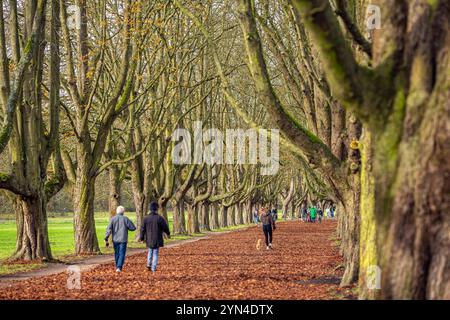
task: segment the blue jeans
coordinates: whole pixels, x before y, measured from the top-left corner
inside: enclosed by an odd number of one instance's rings
[[[124,264],[127,246],[127,244],[126,242],[122,243],[119,243],[113,242],[115,258],[115,262],[116,268],[122,270],[122,268]]]
[[[149,248],[148,250],[147,263],[147,267],[150,267],[151,265],[151,269],[154,273],[156,270],[157,264],[158,262],[158,258],[159,248],[154,248],[156,249]]]

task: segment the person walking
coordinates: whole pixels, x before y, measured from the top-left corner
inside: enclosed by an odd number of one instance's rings
[[[266,211],[266,209],[262,207],[261,211],[260,218],[263,228],[263,232],[265,237],[265,241],[267,250],[272,249],[273,249],[272,241],[273,239],[273,232],[276,228],[275,222],[270,211]]]
[[[159,252],[159,248],[164,246],[163,232],[170,238],[170,232],[169,228],[165,219],[157,213],[159,206],[157,202],[150,202],[150,213],[145,217],[141,228],[140,235],[140,240],[146,242],[146,246],[148,249],[147,264],[147,268],[149,271],[156,272],[157,265],[158,261]]]
[[[105,237],[105,244],[107,248],[109,245],[109,237],[112,233],[112,239],[114,250],[116,272],[121,272],[124,264],[125,260],[128,238],[128,231],[135,231],[136,227],[129,218],[124,215],[126,209],[122,206],[118,206],[116,210],[116,214],[110,221],[107,227]]]
[[[323,211],[319,206],[318,212],[317,210],[318,214],[318,222],[321,223],[323,219]]]
[[[307,221],[307,207],[304,205],[302,208],[302,221],[305,222]]]
[[[317,210],[315,206],[312,206],[310,209],[310,222],[315,223],[317,212]]]
[[[253,220],[256,225],[259,226],[259,222],[258,209],[255,209],[253,216]]]
[[[278,217],[278,213],[276,208],[274,207],[272,210],[272,216],[274,221],[277,221]]]

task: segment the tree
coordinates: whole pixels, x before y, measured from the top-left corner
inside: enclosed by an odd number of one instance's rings
[[[244,42],[248,58],[248,66],[252,77],[255,82],[256,90],[262,103],[266,108],[271,117],[271,121],[278,127],[293,144],[295,148],[307,158],[308,163],[316,169],[320,175],[325,177],[332,189],[333,196],[347,214],[345,224],[348,228],[343,233],[350,238],[345,238],[343,249],[346,266],[342,284],[349,284],[357,279],[359,262],[358,222],[359,216],[359,201],[358,192],[355,192],[354,184],[358,183],[358,179],[354,179],[354,175],[349,173],[347,159],[341,160],[336,157],[329,146],[300,123],[295,118],[284,105],[275,91],[269,75],[255,18],[255,8],[252,0],[241,0],[238,15],[244,38]]]
[[[347,109],[353,111],[366,127],[363,141],[360,146],[363,152],[362,219],[368,223],[362,225],[361,282],[366,278],[365,269],[369,264],[380,265],[382,272],[382,281],[380,297],[396,299],[435,299],[448,297],[450,281],[448,273],[450,245],[448,236],[449,225],[444,216],[448,209],[450,185],[448,177],[450,172],[448,143],[450,134],[446,128],[449,118],[449,41],[450,31],[448,19],[450,7],[447,1],[390,2],[381,0],[376,2],[383,10],[383,29],[374,33],[370,68],[358,64],[340,28],[336,17],[328,1],[324,0],[307,1],[295,0],[294,5],[319,50],[324,69],[334,95]]]
[[[123,11],[122,45],[120,67],[114,70],[117,81],[111,81],[106,72],[106,51],[111,48],[106,46],[108,34],[114,32],[113,27],[108,28],[108,20],[105,6],[99,5],[102,16],[98,19],[102,28],[99,41],[101,44],[97,53],[93,56],[89,51],[89,43],[87,11],[87,5],[85,0],[79,0],[75,3],[79,7],[80,25],[76,32],[76,58],[74,59],[72,42],[69,31],[65,3],[61,0],[61,17],[68,79],[63,79],[75,112],[74,130],[76,137],[76,170],[71,170],[76,172],[73,194],[74,211],[75,249],[76,254],[94,253],[99,252],[98,242],[95,230],[94,212],[95,182],[101,168],[100,163],[104,153],[108,136],[114,122],[128,106],[127,103],[133,88],[135,71],[137,66],[139,50],[139,44],[142,38],[132,38],[131,31],[132,27],[139,29],[133,13],[131,1],[126,1]],[[100,85],[106,86],[102,89],[108,88],[110,94],[106,98],[99,101],[95,98]],[[90,119],[94,114],[99,118],[95,135],[90,128]],[[138,4],[137,12],[142,12]]]
[[[20,43],[17,19],[17,1],[10,1],[10,28],[12,60],[16,66],[14,83],[11,88],[7,67],[7,58],[3,17],[0,30],[2,41],[2,88],[2,101],[7,110],[5,121],[9,122],[11,107],[18,109],[10,124],[11,138],[9,145],[11,164],[11,175],[5,175],[1,187],[15,193],[15,206],[17,221],[17,235],[16,250],[12,258],[30,260],[38,258],[49,260],[52,256],[48,236],[46,207],[47,201],[61,189],[65,182],[65,174],[59,151],[59,113],[60,67],[58,33],[59,29],[59,3],[51,0],[50,46],[49,71],[44,75],[45,49],[45,18],[47,1],[29,1],[24,6],[25,16],[24,27],[25,43]],[[48,106],[43,105],[44,95],[48,100]],[[44,76],[47,76],[48,87],[44,82]],[[42,92],[48,89],[48,97]],[[48,114],[48,124],[46,118],[44,114]]]

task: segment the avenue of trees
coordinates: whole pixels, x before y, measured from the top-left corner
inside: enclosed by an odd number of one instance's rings
[[[341,285],[358,284],[360,298],[449,299],[450,285],[450,222],[448,212],[450,207],[450,3],[446,0],[371,0],[211,0],[99,1],[75,0],[4,0],[0,9],[0,201],[12,207],[17,220],[17,245],[12,259],[53,259],[48,236],[47,223],[49,201],[63,193],[70,199],[73,218],[76,254],[94,254],[100,251],[95,229],[94,210],[99,189],[105,192],[111,216],[124,200],[125,189],[134,208],[138,229],[152,199],[158,201],[165,219],[173,211],[173,234],[189,234],[251,222],[253,211],[262,206],[279,206],[285,218],[299,218],[302,205],[316,203],[321,206],[336,204],[339,217],[337,232],[345,270]],[[172,132],[180,127],[193,132],[200,120],[204,129],[280,129],[280,167],[277,175],[261,175],[261,164],[174,164]],[[381,30],[366,30],[367,5],[377,5],[381,10]],[[380,266],[382,281],[380,290],[368,290],[371,266]]]

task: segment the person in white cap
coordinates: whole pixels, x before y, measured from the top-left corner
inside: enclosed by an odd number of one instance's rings
[[[112,233],[113,248],[114,247],[115,260],[116,272],[121,272],[124,264],[127,246],[128,238],[128,231],[135,231],[136,227],[128,217],[124,216],[125,210],[124,206],[119,206],[116,210],[116,214],[110,221],[106,230],[105,240],[105,244],[108,248],[109,244],[108,239]]]

